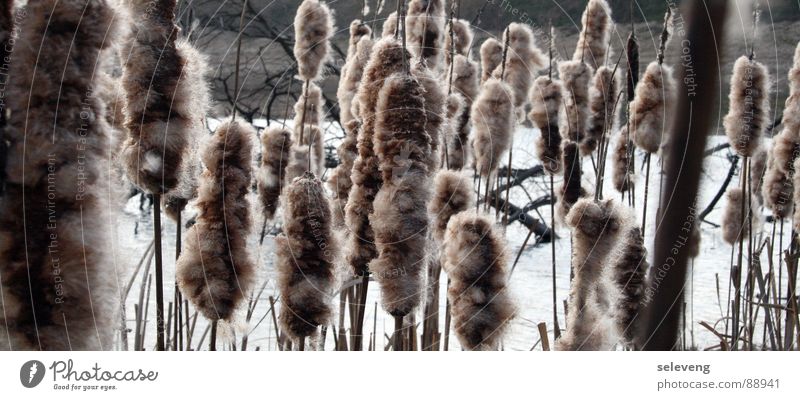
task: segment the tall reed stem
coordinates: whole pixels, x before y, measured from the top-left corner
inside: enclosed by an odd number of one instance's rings
[[[550,205],[550,213],[551,219],[550,232],[551,250],[552,272],[552,291],[553,313],[553,319],[554,339],[558,339],[560,336],[560,330],[558,320],[557,302],[556,267],[556,249],[555,242],[556,238],[554,229],[555,227],[555,204],[554,177],[551,173],[550,178],[550,194],[551,198]]]
[[[210,334],[209,351],[216,351],[217,349],[216,345],[217,337],[218,320],[213,320],[215,321],[211,321]]]
[[[153,194],[153,210],[154,232],[155,266],[156,292],[156,303],[157,307],[156,312],[157,334],[156,351],[165,351],[165,336],[164,313],[163,272],[161,225],[161,212],[160,208],[161,198],[160,194]]]

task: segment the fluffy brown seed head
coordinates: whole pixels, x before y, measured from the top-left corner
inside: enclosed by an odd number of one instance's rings
[[[483,89],[474,103],[471,113],[471,119],[474,130],[473,150],[476,158],[476,171],[484,177],[489,177],[498,167],[502,154],[508,149],[514,125],[514,113],[511,89],[505,82],[492,78],[484,84]]]
[[[397,30],[398,26],[397,12],[391,12],[387,17],[384,22],[382,26],[382,38],[385,38],[394,36]]]
[[[503,45],[496,39],[492,38],[488,38],[480,47],[480,54],[482,74],[481,79],[481,83],[484,83],[491,78],[494,71],[502,62]]]
[[[579,61],[565,61],[558,64],[559,73],[564,85],[564,110],[561,114],[560,129],[563,138],[579,143],[584,138],[589,110],[588,109],[588,98],[589,84],[592,77],[592,70],[588,65]]]
[[[789,95],[785,102],[785,107],[783,115],[783,123],[786,129],[794,133],[795,136],[800,135],[800,43],[799,41],[794,54],[794,59],[792,68],[788,71]]]
[[[460,140],[460,124],[466,109],[463,96],[456,92],[452,92],[447,96],[446,113],[446,120],[444,121],[443,128],[442,142],[444,147],[441,151],[442,166],[446,160],[448,168],[452,168],[450,162],[453,155],[453,143],[458,143]],[[463,156],[463,152],[457,152],[456,157]],[[456,162],[463,164],[463,159]]]
[[[285,178],[285,184],[286,186],[297,178],[302,176],[308,170],[308,166],[314,161],[308,161],[312,156],[309,147],[306,145],[301,145],[294,143],[290,146],[289,161],[286,167]]]
[[[464,101],[464,109],[457,123],[457,135],[455,139],[448,144],[450,168],[457,170],[463,168],[467,163],[469,156],[469,137],[471,129],[470,118],[472,105],[478,94],[479,88],[479,78],[477,62],[473,61],[462,55],[456,55],[454,58],[453,73],[453,90],[461,94]]]
[[[633,154],[632,143],[628,131],[628,126],[626,125],[620,129],[615,141],[612,154],[612,181],[614,186],[617,191],[622,192],[629,190],[631,184],[635,179],[635,170],[633,164]]]
[[[531,87],[533,77],[546,64],[545,57],[536,45],[533,32],[527,25],[519,23],[511,23],[503,34],[503,43],[508,43],[508,47],[504,71],[502,63],[496,67],[493,73],[493,77],[503,80],[509,84],[512,89],[514,97],[514,104],[516,108],[521,108],[526,104],[528,93]]]
[[[356,19],[351,22],[349,32],[348,50],[346,56],[348,61],[352,58],[357,50],[357,45],[361,38],[366,37],[370,37],[372,32],[371,27],[359,19]]]
[[[732,244],[737,243],[741,235],[746,236],[749,230],[749,225],[745,218],[743,226],[742,218],[747,215],[747,208],[746,194],[744,197],[740,188],[729,188],[726,194],[726,203],[722,220],[722,228],[723,238],[727,243]],[[745,209],[741,208],[744,200],[744,205]]]
[[[294,107],[295,112],[294,125],[294,138],[295,143],[308,145],[310,138],[307,128],[303,133],[303,141],[300,140],[300,128],[303,123],[306,127],[311,125],[320,126],[322,121],[322,111],[323,101],[321,88],[312,82],[307,88],[307,100],[305,99],[306,91],[306,85],[304,85],[304,90],[303,95],[299,97]]]
[[[586,128],[586,136],[581,144],[583,154],[587,154],[596,150],[598,144],[604,136],[607,136],[607,132],[613,132],[616,124],[618,106],[617,99],[620,88],[619,76],[614,69],[606,66],[603,66],[597,69],[593,78],[589,92],[589,104],[590,112],[588,122]]]
[[[564,184],[559,193],[558,204],[558,209],[559,215],[563,218],[567,215],[574,204],[582,197],[586,195],[586,192],[582,186],[581,180],[582,176],[579,148],[576,143],[567,141],[563,147]]]
[[[537,140],[536,145],[537,155],[547,172],[552,175],[556,174],[561,171],[562,163],[561,136],[558,125],[559,115],[563,103],[563,87],[561,82],[542,75],[535,80],[529,96],[532,107],[528,117],[540,131],[540,136]]]
[[[777,219],[783,219],[787,218],[791,215],[794,203],[793,192],[794,194],[794,181],[785,173],[773,166],[768,169],[764,176],[764,180],[762,188],[762,193],[764,198],[765,206],[772,211],[773,217]]]
[[[438,74],[442,69],[444,62],[444,46],[446,33],[445,24],[446,20],[443,0],[411,0],[408,4],[406,23],[408,49],[415,57],[424,63],[426,67]]]
[[[630,104],[631,114],[630,122],[635,143],[641,149],[649,153],[657,153],[662,143],[666,141],[671,128],[672,114],[671,110],[675,107],[675,84],[672,74],[672,69],[668,66],[652,62],[648,66],[636,89],[634,101]]]
[[[450,218],[447,228],[444,250],[444,268],[450,280],[448,290],[454,330],[463,348],[469,350],[496,350],[510,321],[516,315],[516,308],[513,303],[508,288],[507,250],[501,233],[486,216],[477,216],[473,211],[464,211]]]
[[[373,201],[381,186],[382,180],[378,165],[378,159],[374,152],[373,139],[375,132],[376,109],[378,101],[378,96],[386,78],[397,72],[403,71],[403,59],[411,56],[406,52],[404,56],[402,45],[395,39],[390,37],[382,39],[375,44],[358,90],[358,97],[362,122],[358,138],[358,155],[354,163],[351,176],[352,186],[345,209],[345,219],[350,235],[351,241],[347,259],[356,274],[365,274],[369,262],[378,255],[374,244],[373,233],[368,218],[373,209]]]
[[[299,76],[304,80],[311,81],[319,79],[324,65],[330,56],[330,39],[333,34],[333,21],[331,12],[327,5],[317,0],[303,0],[298,9],[294,20],[295,34],[294,54],[298,65]]]
[[[100,58],[117,41],[117,13],[107,1],[83,1],[29,0],[25,9],[25,18],[19,18],[12,62],[7,72],[13,79],[5,80],[3,114],[8,110],[27,110],[11,113],[0,140],[8,144],[5,193],[0,198],[0,290],[2,294],[0,320],[0,350],[111,350],[118,326],[118,288],[108,239],[114,236],[108,224],[116,219],[108,213],[123,206],[109,200],[109,182],[111,130],[105,114],[106,106],[94,90],[98,82]],[[10,6],[10,2],[4,2],[0,8]]]
[[[182,252],[176,264],[176,279],[181,291],[204,317],[213,321],[220,319],[230,321],[240,303],[249,292],[255,269],[246,247],[251,225],[248,202],[246,198],[251,183],[252,139],[255,135],[254,127],[243,121],[229,119],[219,126],[204,148],[202,159],[206,168],[202,175],[196,205],[199,211],[196,223],[186,233]]]
[[[454,39],[451,43],[450,26],[446,26],[445,45],[445,54],[447,63],[450,64],[450,49],[454,43],[453,52],[457,55],[467,56],[469,49],[474,37],[474,33],[470,25],[469,21],[461,19],[452,19],[452,27]]]
[[[199,151],[201,138],[205,135],[204,121],[209,108],[210,96],[207,80],[208,69],[206,59],[188,40],[178,39],[176,43],[177,52],[184,61],[184,65],[176,96],[180,96],[187,103],[184,108],[190,114],[187,118],[195,122],[186,127],[187,147],[183,156],[182,166],[178,176],[178,183],[176,187],[164,195],[165,213],[174,220],[178,220],[178,214],[183,211],[188,202],[197,196],[197,186],[202,167],[199,163]],[[123,104],[118,104],[121,109]]]
[[[619,206],[612,200],[597,202],[590,199],[582,199],[575,203],[566,217],[566,222],[573,230],[573,264],[574,276],[570,290],[568,331],[558,343],[558,348],[565,350],[599,350],[604,348],[608,340],[605,330],[598,327],[602,318],[597,307],[596,288],[602,277],[604,265],[609,263],[609,258],[621,231],[627,222],[627,216],[622,213]]]
[[[619,293],[614,312],[614,318],[617,330],[628,346],[634,346],[641,320],[640,315],[643,311],[647,273],[649,266],[647,259],[647,250],[644,245],[641,230],[637,225],[628,228],[621,238],[620,247],[613,265],[614,282]]]
[[[277,209],[282,189],[284,185],[287,167],[291,157],[290,150],[292,146],[291,133],[286,129],[275,126],[267,129],[261,138],[262,153],[261,164],[256,174],[257,189],[265,220],[272,220]]]
[[[791,131],[788,127],[784,127],[779,134],[773,137],[773,146],[771,152],[771,162],[772,166],[786,175],[794,174],[794,162],[800,155],[800,137]]]
[[[731,86],[729,96],[729,111],[723,120],[723,124],[727,137],[733,148],[740,156],[752,157],[760,144],[762,135],[766,129],[770,112],[769,97],[769,75],[765,66],[757,61],[751,60],[746,56],[742,56],[735,62],[731,79]]]
[[[331,301],[333,295],[335,278],[335,263],[338,247],[331,228],[331,214],[327,198],[321,182],[311,173],[306,173],[295,180],[286,188],[283,222],[283,235],[276,240],[277,249],[276,253],[277,259],[278,286],[282,304],[279,321],[284,332],[294,339],[314,336],[319,326],[329,323],[332,314]]]
[[[346,64],[342,69],[343,73],[337,91],[337,97],[340,107],[340,121],[345,128],[356,115],[353,111],[356,107],[357,103],[355,97],[357,93],[366,64],[369,59],[371,50],[374,42],[368,35],[360,39],[357,44],[353,55],[349,56]]]
[[[610,7],[606,0],[589,0],[581,19],[582,27],[573,57],[573,60],[583,61],[587,63],[595,69],[604,64],[606,60],[606,51],[608,50],[611,32],[614,28]]]
[[[445,139],[444,134],[446,111],[447,93],[443,86],[440,78],[434,72],[418,63],[412,70],[412,74],[420,83],[424,87],[422,92],[424,99],[425,121],[425,130],[431,138],[431,151],[428,163],[428,171],[432,173],[439,167],[442,152],[441,145]]]
[[[404,73],[398,73],[387,78],[378,99],[374,141],[374,151],[378,158],[383,183],[385,184],[400,176],[410,169],[414,168],[427,171],[431,152],[432,139],[425,130],[426,122],[426,113],[423,93],[424,89],[418,79]]]
[[[420,304],[425,293],[424,276],[427,258],[426,251],[428,226],[429,222],[426,207],[430,197],[430,179],[426,170],[413,167],[390,181],[384,183],[374,200],[374,212],[368,218],[374,232],[374,239],[379,256],[369,263],[369,269],[381,287],[382,307],[392,316],[404,316],[410,313]]]
[[[463,173],[449,170],[442,170],[437,173],[434,183],[433,195],[428,206],[428,211],[433,221],[432,228],[432,232],[435,239],[443,244],[448,223],[453,216],[463,211],[466,211],[472,208],[474,199],[474,188],[471,179]]]
[[[352,181],[350,177],[355,159],[357,155],[357,140],[360,124],[358,120],[351,120],[345,130],[347,134],[337,150],[340,159],[340,163],[332,172],[327,182],[329,188],[332,194],[332,209],[333,227],[338,228],[344,226],[345,209],[352,186]]]
[[[639,80],[639,44],[634,32],[631,32],[626,42],[626,59],[627,67],[626,81],[627,99],[629,102],[634,100],[635,94],[635,89]]]
[[[760,146],[754,153],[750,161],[750,184],[754,185],[753,190],[753,194],[760,205],[764,203],[763,194],[761,189],[764,181],[764,177],[767,168],[768,154],[767,150],[764,146]]]
[[[191,133],[200,122],[195,109],[193,86],[197,83],[188,81],[192,74],[185,73],[188,67],[187,60],[179,51],[176,41],[179,29],[174,22],[174,2],[156,2],[156,7],[146,9],[132,26],[122,50],[127,56],[123,74],[123,85],[126,95],[126,125],[129,135],[123,146],[122,157],[130,180],[141,189],[150,193],[163,194],[173,189],[178,184],[183,164],[184,154],[190,144]],[[130,4],[137,11],[145,2],[138,1]]]

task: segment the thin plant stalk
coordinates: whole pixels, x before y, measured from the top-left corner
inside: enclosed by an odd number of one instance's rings
[[[161,200],[159,194],[153,194],[153,210],[154,232],[155,265],[156,303],[157,307],[156,312],[157,334],[156,351],[165,351],[165,336],[164,313],[163,273],[161,218],[161,212],[160,208]]]

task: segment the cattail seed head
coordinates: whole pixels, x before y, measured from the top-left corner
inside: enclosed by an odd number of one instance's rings
[[[387,17],[384,22],[382,26],[382,38],[394,37],[398,27],[398,18],[396,12],[391,12]]]
[[[786,175],[793,175],[794,171],[794,163],[800,154],[800,137],[789,129],[789,127],[784,127],[779,134],[773,137],[773,142],[770,161],[772,166],[781,172]]]
[[[631,183],[635,181],[635,170],[633,164],[633,151],[627,124],[620,129],[613,147],[612,158],[612,182],[616,190],[620,192],[628,191],[631,187]]]
[[[178,45],[177,37],[179,30],[174,21],[174,1],[157,2],[155,7],[147,8],[151,2],[138,1],[129,3],[133,10],[145,10],[135,15],[143,16],[133,23],[121,54],[128,55],[122,78],[126,99],[126,125],[129,136],[123,146],[122,159],[125,164],[129,179],[142,190],[155,194],[167,193],[178,185],[186,151],[190,146],[192,133],[197,129],[202,120],[200,113],[206,110],[195,110],[196,82],[187,81],[196,74],[186,72],[191,70],[190,61]]]
[[[291,133],[286,129],[277,126],[268,128],[261,138],[262,153],[261,164],[256,174],[257,189],[265,220],[269,221],[274,217],[279,203],[279,199],[284,185],[287,167],[291,156],[290,151],[292,144]]]
[[[314,81],[320,78],[323,66],[330,56],[330,40],[334,30],[331,12],[327,5],[317,0],[303,0],[298,9],[294,20],[295,34],[294,55],[297,60],[299,75],[304,81]]]
[[[242,120],[227,120],[220,125],[206,144],[202,158],[205,168],[201,180],[197,202],[197,207],[200,212],[194,225],[187,230],[182,252],[176,264],[176,279],[181,291],[204,317],[212,321],[221,320],[230,321],[240,303],[249,292],[255,269],[246,247],[251,224],[248,202],[246,198],[251,182],[252,147],[251,138],[256,136],[254,128]]]
[[[514,122],[513,96],[509,85],[493,77],[483,85],[483,89],[474,103],[471,113],[471,119],[474,130],[473,150],[476,158],[476,171],[484,177],[488,177],[497,169],[502,155],[509,148]]]
[[[508,43],[508,48],[504,70],[502,63],[496,67],[493,73],[493,77],[503,80],[509,84],[512,89],[514,97],[514,106],[521,109],[526,104],[533,78],[546,63],[544,56],[536,44],[533,32],[527,25],[519,23],[511,23],[503,33],[503,43]]]
[[[667,137],[671,129],[672,114],[671,110],[674,108],[676,87],[672,75],[672,69],[668,66],[652,62],[648,66],[641,80],[636,88],[636,94],[634,100],[630,105],[631,113],[630,122],[632,129],[634,140],[637,146],[648,153],[656,153]]]
[[[445,45],[444,47],[447,64],[451,63],[450,56],[450,50],[453,46],[453,52],[457,55],[467,56],[474,37],[474,33],[470,25],[470,22],[466,20],[454,18],[452,21],[453,39],[452,43],[448,25],[445,37]]]
[[[428,211],[433,221],[432,228],[432,232],[435,239],[440,243],[444,243],[448,223],[453,216],[463,211],[467,211],[473,207],[474,197],[474,188],[471,179],[463,173],[449,170],[442,170],[437,173],[434,182],[433,196],[428,206]]]
[[[336,251],[338,247],[331,229],[331,214],[328,201],[321,181],[311,173],[307,172],[287,186],[285,193],[285,201],[283,221],[283,235],[277,238],[276,244],[278,287],[283,305],[279,317],[279,322],[284,332],[296,340],[315,335],[318,327],[329,323],[332,314],[331,301],[334,292]]]
[[[618,298],[615,305],[614,318],[617,330],[626,344],[630,346],[635,346],[640,324],[644,317],[640,315],[643,311],[647,274],[649,266],[647,259],[647,250],[644,245],[641,230],[638,226],[629,227],[622,235],[618,255],[613,264],[614,282],[618,291]]]
[[[736,188],[729,188],[725,195],[727,200],[722,219],[722,226],[723,240],[732,245],[738,242],[740,236],[748,236],[750,225],[746,217],[751,212],[748,209],[747,195],[742,193],[741,188]],[[759,219],[756,213],[756,209],[752,209],[753,228],[756,229]]]
[[[480,48],[481,70],[482,68],[481,85],[491,78],[494,71],[502,63],[503,45],[496,39],[492,38],[488,38],[483,43]]]
[[[108,158],[112,132],[105,113],[106,106],[95,92],[100,71],[93,71],[118,39],[118,28],[114,23],[119,17],[107,1],[86,1],[28,0],[24,19],[19,17],[13,57],[8,73],[13,79],[4,79],[3,114],[12,109],[0,139],[8,148],[4,171],[6,182],[5,192],[0,197],[0,297],[0,326],[4,327],[0,339],[0,350],[112,350],[118,325],[119,283],[112,271],[113,261],[108,239],[115,236],[109,223],[117,219],[110,213],[123,207],[109,200],[111,178],[107,174],[113,163]],[[7,12],[11,2],[4,2],[0,8]]]
[[[762,187],[762,192],[765,206],[772,211],[773,217],[779,220],[786,219],[791,215],[794,204],[794,182],[786,173],[777,168],[773,165],[767,169]]]
[[[606,52],[609,46],[611,32],[614,28],[610,7],[606,0],[589,0],[586,8],[581,18],[582,26],[575,52],[573,56],[573,60],[585,62],[595,69],[604,64],[606,59]]]
[[[763,64],[750,59],[746,56],[742,56],[735,62],[731,79],[731,87],[729,97],[730,106],[729,111],[723,120],[723,124],[727,137],[733,148],[740,156],[752,157],[760,144],[761,138],[768,124],[767,118],[770,113],[769,96],[769,73]]]
[[[508,288],[507,250],[502,235],[488,217],[476,215],[474,211],[464,211],[450,218],[447,228],[444,250],[444,268],[450,280],[448,293],[453,321],[452,325],[462,347],[467,350],[496,350],[510,321],[516,315],[516,308],[513,303]]]
[[[337,97],[340,107],[340,119],[342,126],[346,128],[351,120],[355,118],[357,113],[353,112],[357,103],[355,98],[366,64],[369,59],[371,50],[374,42],[368,35],[360,39],[357,44],[354,53],[348,59],[345,65],[342,69],[344,75],[341,77],[337,93]]]
[[[635,89],[639,80],[639,46],[638,41],[633,31],[629,35],[626,44],[626,57],[628,69],[627,70],[627,83],[626,87],[627,91],[627,100],[630,102],[634,100],[635,94]]]
[[[443,0],[411,0],[408,4],[406,22],[408,49],[415,57],[424,63],[426,67],[438,74],[442,69],[444,62],[445,24],[446,20]]]
[[[358,151],[357,144],[357,139],[360,128],[360,121],[353,119],[345,129],[346,135],[344,139],[337,150],[340,159],[340,163],[333,171],[328,179],[327,183],[332,195],[332,222],[334,227],[337,228],[344,226],[345,209],[352,186],[352,181],[350,177]]]
[[[576,143],[567,141],[563,147],[564,182],[562,187],[559,192],[560,195],[558,199],[557,208],[559,215],[562,219],[567,215],[572,207],[579,199],[587,194],[582,185],[582,179],[581,162],[579,148]]]
[[[602,66],[597,69],[592,81],[589,93],[589,106],[590,112],[586,130],[586,136],[580,144],[581,148],[583,154],[587,154],[595,151],[599,143],[607,134],[607,132],[613,132],[615,128],[617,116],[617,98],[620,88],[619,75],[617,75],[613,69],[606,66]]]
[[[566,223],[573,229],[573,264],[574,276],[569,295],[568,332],[555,344],[558,350],[600,350],[605,348],[609,341],[607,333],[603,326],[602,316],[597,305],[596,288],[603,274],[603,267],[609,263],[609,257],[616,244],[621,231],[626,224],[630,216],[623,215],[618,205],[612,200],[597,202],[590,199],[581,199],[573,205],[565,219]]]
[[[309,86],[304,85],[303,95],[299,97],[294,107],[295,114],[294,123],[294,135],[293,139],[295,143],[308,145],[310,138],[307,129],[303,132],[303,142],[300,141],[301,126],[304,124],[307,126],[321,126],[323,112],[322,110],[323,102],[321,88],[312,82]],[[307,93],[308,98],[304,99]],[[306,106],[304,110],[304,103]]]
[[[532,105],[529,117],[534,124],[540,131],[540,135],[536,143],[536,152],[545,169],[549,174],[554,175],[561,171],[562,163],[561,137],[558,124],[560,111],[563,103],[563,87],[561,82],[542,75],[535,80],[529,96]]]
[[[445,139],[444,135],[446,111],[447,93],[441,85],[441,79],[431,70],[425,67],[421,64],[417,64],[411,71],[412,75],[418,80],[423,87],[422,95],[424,99],[425,121],[425,130],[431,139],[431,150],[430,157],[428,161],[428,171],[432,173],[439,167],[441,157],[443,157],[441,146]]]
[[[561,115],[560,130],[563,138],[579,143],[584,139],[589,110],[588,105],[589,96],[588,98],[589,85],[592,75],[592,69],[586,64],[579,61],[565,61],[558,64],[558,68],[560,76],[563,82],[564,90],[564,105],[565,109]]]
[[[357,50],[357,45],[360,40],[364,37],[370,37],[372,33],[371,27],[359,19],[356,19],[351,22],[349,30],[349,35],[348,48],[347,52],[346,57],[348,61],[353,58]]]
[[[478,63],[460,54],[454,57],[453,74],[453,90],[461,95],[464,102],[464,109],[457,123],[457,136],[448,145],[450,168],[456,170],[462,169],[467,164],[469,156],[469,139],[471,128],[470,117],[471,119],[471,108],[478,95],[480,80],[479,82]]]

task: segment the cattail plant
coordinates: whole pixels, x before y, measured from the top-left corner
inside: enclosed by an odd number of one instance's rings
[[[441,156],[444,165],[449,169],[450,160],[449,160],[451,151],[449,145],[451,143],[458,142],[460,132],[459,131],[461,121],[466,109],[464,97],[456,92],[451,92],[447,97],[445,108],[446,113],[442,128],[441,142],[440,144],[443,148]]]
[[[239,305],[249,292],[255,269],[246,247],[251,224],[247,195],[251,181],[252,144],[250,138],[256,136],[254,128],[244,121],[227,119],[216,130],[205,145],[202,156],[205,169],[202,175],[196,205],[199,211],[195,224],[187,230],[183,250],[176,264],[176,277],[180,290],[203,316],[211,322],[214,330],[219,320],[231,321]],[[212,332],[212,350],[214,340]]]
[[[307,172],[287,186],[285,196],[283,235],[277,238],[277,260],[278,286],[283,304],[279,318],[282,329],[289,337],[298,342],[300,351],[304,349],[305,338],[315,337],[319,327],[329,322],[332,314],[331,301],[335,279],[335,263],[338,249],[331,227],[331,214],[327,197],[321,181],[311,173]]]
[[[398,28],[398,19],[397,12],[391,12],[384,21],[382,28],[381,38],[393,37],[395,36]]]
[[[635,178],[635,174],[632,143],[627,125],[624,125],[618,132],[611,156],[612,156],[612,182],[615,189],[623,194],[631,190]]]
[[[582,173],[581,169],[579,148],[577,144],[570,141],[566,141],[563,146],[563,175],[564,173],[563,185],[560,190],[556,206],[558,215],[560,219],[564,219],[570,211],[574,204],[576,204],[581,198],[586,196],[587,192],[582,185]]]
[[[752,157],[759,146],[763,135],[769,123],[767,119],[770,113],[769,96],[769,75],[766,67],[762,64],[743,55],[734,64],[729,97],[730,107],[728,113],[723,120],[723,126],[731,146],[738,155],[747,158]]]
[[[444,249],[444,268],[450,280],[448,291],[448,298],[451,306],[454,330],[463,349],[470,350],[497,350],[510,320],[514,318],[516,310],[508,290],[507,250],[501,233],[488,217],[477,214],[473,211],[464,211],[451,217],[447,226]]]
[[[642,231],[646,233],[647,214],[651,160],[653,154],[658,152],[666,137],[665,133],[671,131],[671,125],[676,93],[676,86],[672,73],[672,68],[663,64],[665,53],[671,34],[672,24],[671,9],[668,7],[664,20],[657,59],[649,64],[641,80],[636,87],[634,99],[629,105],[629,123],[628,132],[632,135],[636,145],[647,153],[642,218]]]
[[[356,19],[351,22],[349,29],[349,34],[348,47],[346,55],[346,63],[347,63],[354,59],[357,49],[358,42],[364,37],[369,37],[372,35],[372,31],[369,25],[359,19]]]
[[[503,80],[508,83],[512,90],[515,109],[521,113],[526,105],[528,93],[532,85],[533,78],[545,64],[545,57],[536,44],[532,30],[527,25],[519,23],[511,23],[504,32],[503,42],[508,44],[507,58],[504,64],[496,67],[493,73],[494,78]]]
[[[256,174],[257,189],[265,222],[272,220],[275,215],[286,176],[287,167],[291,158],[290,150],[292,146],[291,132],[281,127],[275,126],[269,128],[262,134],[261,141],[262,154],[261,162]]]
[[[558,66],[559,73],[565,89],[564,110],[561,116],[560,129],[562,137],[577,143],[582,142],[584,138],[588,116],[589,84],[592,77],[592,70],[587,64],[579,60],[560,62]]]
[[[292,182],[296,178],[301,177],[306,171],[310,171],[309,166],[312,165],[312,159],[311,150],[308,146],[293,144],[290,148],[289,153],[290,155],[285,174],[285,182]]]
[[[467,56],[474,39],[474,33],[469,21],[461,19],[453,18],[449,29],[452,29],[452,40],[449,34],[445,35],[445,42],[444,49],[448,49],[445,53],[445,60],[448,65],[452,62],[449,50],[452,46],[453,51],[456,55]]]
[[[616,329],[624,344],[632,348],[637,348],[636,340],[640,324],[639,314],[644,311],[645,288],[647,273],[649,266],[647,259],[647,250],[643,242],[640,228],[634,224],[634,226],[628,227],[620,239],[619,248],[617,256],[612,265],[614,283],[618,291],[618,296],[616,300],[613,313]],[[691,242],[699,243],[699,240]]]
[[[108,213],[121,206],[109,202],[108,152],[111,140],[103,103],[93,92],[97,76],[90,68],[103,64],[99,60],[117,40],[116,11],[106,2],[69,2],[49,0],[29,0],[26,7],[27,18],[21,19],[15,48],[4,99],[11,112],[1,139],[8,142],[7,162],[5,166],[6,190],[0,201],[0,290],[3,294],[0,322],[5,329],[0,338],[0,350],[111,350],[117,321],[118,285],[110,268],[113,263],[109,249],[109,237],[113,236]],[[84,66],[90,69],[64,68],[66,66]],[[67,25],[71,29],[52,29]],[[68,43],[81,43],[72,48]],[[52,103],[59,98],[58,108]]]
[[[447,91],[442,87],[440,79],[434,72],[419,62],[411,69],[411,73],[420,83],[423,87],[423,92],[424,102],[423,106],[426,113],[424,121],[425,125],[425,130],[431,138],[431,150],[428,163],[428,170],[429,174],[433,175],[440,165],[440,160],[447,157],[447,148],[442,145],[446,143],[447,138],[444,134],[446,111],[448,96]]]
[[[497,67],[502,63],[503,55],[503,45],[497,40],[493,38],[489,38],[480,46],[480,56],[482,73],[481,78],[481,84],[482,84],[489,80]]]
[[[556,344],[557,350],[602,350],[609,346],[608,328],[599,309],[596,288],[601,280],[604,265],[608,264],[610,256],[627,218],[613,200],[597,201],[589,199],[580,199],[572,208],[566,218],[566,222],[573,230],[573,266],[574,276],[570,289],[567,331]]]
[[[337,91],[337,98],[339,102],[341,124],[346,129],[351,120],[355,118],[353,111],[353,101],[359,85],[364,68],[368,60],[373,43],[368,34],[359,39],[352,54],[348,53],[348,58],[345,64],[342,68],[342,73]],[[351,42],[354,37],[351,36]]]
[[[156,275],[156,298],[157,350],[164,350],[163,283],[161,241],[161,196],[175,189],[181,178],[181,173],[188,163],[184,161],[187,149],[191,148],[192,134],[198,127],[201,117],[196,116],[194,86],[198,83],[186,81],[194,74],[183,74],[190,62],[177,45],[179,29],[174,21],[176,0],[164,0],[155,2],[147,0],[137,0],[129,3],[131,13],[137,17],[123,46],[122,53],[127,59],[123,66],[123,86],[126,96],[126,125],[128,133],[121,155],[130,181],[145,192],[153,196],[153,210]]]
[[[308,171],[312,169],[313,158],[312,144],[316,141],[322,141],[320,131],[306,132],[307,123],[319,126],[321,119],[321,92],[317,86],[311,83],[320,79],[323,67],[330,57],[330,39],[333,35],[333,22],[330,10],[327,5],[317,0],[304,0],[298,8],[294,21],[295,33],[294,55],[298,65],[299,76],[304,82],[302,99],[297,100],[300,106],[296,106],[295,111],[300,110],[302,114],[295,120],[295,130],[299,129],[294,140],[295,145],[309,145]],[[318,169],[316,173],[322,173]]]
[[[428,338],[438,333],[439,291],[439,282],[442,266],[445,261],[441,250],[444,246],[448,223],[454,215],[472,208],[474,200],[474,187],[471,179],[461,171],[440,170],[434,180],[433,194],[428,205],[428,211],[431,221],[431,230],[435,243],[431,252],[428,270],[428,293],[425,305],[424,337],[428,340],[422,345],[424,349],[433,346],[438,350],[438,345]],[[449,325],[445,327],[445,343],[448,343]],[[449,304],[448,304],[445,324],[449,323]]]
[[[635,94],[635,90],[639,80],[639,46],[637,38],[635,34],[635,30],[631,24],[631,31],[626,41],[626,52],[627,70],[626,81],[627,101],[630,102],[634,100]],[[631,23],[633,24],[633,19]]]
[[[374,43],[370,37],[362,37],[358,42],[355,54],[349,59],[345,67],[345,74],[342,78],[337,95],[341,109],[340,118],[344,128],[345,136],[337,150],[341,163],[334,169],[329,178],[327,184],[332,193],[332,215],[334,227],[342,226],[344,222],[345,208],[352,185],[351,174],[354,162],[358,153],[357,143],[361,122],[358,111],[360,104],[356,95]]]
[[[459,170],[466,166],[469,155],[469,137],[471,129],[471,108],[474,101],[478,96],[480,80],[478,70],[478,66],[476,62],[461,54],[457,54],[454,58],[452,69],[452,83],[454,91],[461,95],[464,103],[464,109],[457,122],[457,126],[456,135],[453,140],[447,143],[449,156],[449,168],[455,170]]]
[[[745,220],[747,215],[757,212],[756,209],[751,209],[748,207],[747,196],[740,188],[729,188],[726,193],[726,205],[723,213],[721,227],[722,225],[722,234],[723,240],[729,244],[734,245],[738,243],[742,238],[747,237],[750,231],[750,225]]]
[[[485,193],[488,195],[492,177],[498,167],[501,155],[508,150],[515,121],[514,117],[513,96],[509,85],[502,81],[492,77],[484,85],[472,108],[471,119],[474,130],[473,149],[475,156],[476,171],[479,175],[478,184],[478,193],[480,193],[481,183],[481,177],[486,179]],[[488,205],[489,199],[484,198]]]
[[[581,17],[582,27],[573,57],[573,60],[585,62],[589,64],[593,69],[597,69],[605,63],[606,57],[606,53],[609,47],[611,33],[614,29],[614,25],[611,14],[611,9],[606,0],[589,0],[589,1]]]
[[[366,299],[367,286],[369,281],[368,264],[379,255],[375,245],[375,236],[368,217],[373,213],[373,202],[383,182],[378,166],[378,160],[373,147],[373,140],[375,133],[376,110],[378,101],[378,94],[386,79],[394,73],[405,71],[405,62],[411,56],[393,36],[382,39],[375,44],[363,75],[358,91],[359,114],[362,122],[358,137],[358,155],[353,164],[351,177],[352,185],[345,208],[345,220],[349,233],[349,241],[347,261],[355,275],[362,278],[362,282],[356,290],[360,300]],[[365,301],[359,301],[360,310],[357,317],[355,337],[359,340],[363,329],[363,321]],[[356,342],[351,348],[360,349],[360,342]]]
[[[402,319],[411,312],[421,303],[424,292],[424,272],[426,265],[426,246],[428,227],[428,218],[426,206],[430,197],[430,180],[429,165],[432,139],[426,130],[426,113],[423,83],[412,75],[402,71],[387,78],[379,94],[376,110],[374,145],[383,183],[373,202],[374,212],[370,217],[378,255],[368,266],[381,287],[383,308],[395,318],[396,331],[402,328]],[[396,344],[395,350],[402,350]]]
[[[406,23],[406,38],[408,42],[408,49],[415,58],[424,63],[427,68],[437,73],[441,72],[445,60],[444,56],[445,50],[445,18],[444,0],[411,0],[408,4]]]
[[[540,136],[536,142],[536,153],[550,179],[550,221],[552,278],[553,286],[553,327],[556,339],[561,335],[558,323],[557,306],[555,238],[554,232],[555,222],[555,190],[554,175],[559,173],[562,168],[562,158],[561,138],[558,125],[563,98],[563,88],[560,81],[555,80],[550,76],[543,76],[536,79],[530,93],[531,111],[528,117],[540,131]],[[552,65],[550,71],[552,75]]]
[[[584,139],[580,144],[582,153],[587,154],[596,150],[598,145],[605,140],[608,132],[613,132],[616,124],[617,98],[620,88],[619,75],[616,74],[616,70],[607,66],[601,66],[596,71],[591,83],[589,91],[589,116]]]

